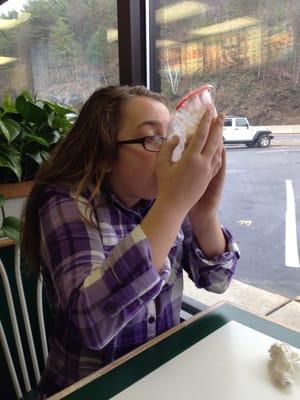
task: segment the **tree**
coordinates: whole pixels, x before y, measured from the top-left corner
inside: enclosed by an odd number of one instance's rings
[[[109,28],[116,27],[117,19],[116,0],[66,0],[66,21],[74,32],[76,40],[85,47],[90,40],[92,35],[98,30],[100,21],[102,26]]]
[[[79,51],[79,47],[76,42],[74,38],[74,34],[69,27],[61,16],[57,21],[57,22],[50,31],[49,40],[50,45],[54,51],[59,54],[72,55],[73,57],[77,55]]]
[[[87,52],[89,60],[93,65],[98,66],[99,66],[106,63],[108,59],[108,45],[106,37],[106,30],[104,27],[100,27],[97,31],[93,33],[88,44],[87,48]]]
[[[56,24],[56,21],[59,16],[60,12],[63,12],[63,7],[57,7],[58,3],[60,3],[65,0],[59,2],[54,0],[29,0],[27,4],[24,7],[24,11],[31,13],[31,18],[29,19],[29,23],[28,38],[33,41],[47,41],[52,27]]]
[[[1,14],[0,18],[3,19],[14,19],[18,17],[18,12],[14,10],[10,10],[12,11],[8,11],[7,14]]]
[[[178,91],[180,84],[182,76],[182,72],[180,67],[180,63],[175,59],[174,54],[177,54],[175,49],[175,53],[173,52],[173,57],[170,54],[168,49],[167,49],[162,53],[161,58],[161,62],[163,74],[166,78],[167,82],[170,86],[172,96],[176,95]]]

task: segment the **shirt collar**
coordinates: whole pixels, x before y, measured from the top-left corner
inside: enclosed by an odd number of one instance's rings
[[[146,199],[142,199],[132,208],[131,208],[127,206],[113,193],[107,190],[106,189],[103,193],[103,194],[106,200],[117,207],[125,211],[130,213],[134,213],[143,214],[148,211],[153,204],[155,200],[155,199],[148,200]]]

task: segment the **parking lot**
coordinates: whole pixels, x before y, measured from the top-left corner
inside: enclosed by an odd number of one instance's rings
[[[291,298],[300,295],[300,269],[299,260],[300,220],[300,135],[276,135],[270,147],[266,149],[250,149],[243,146],[227,146],[228,163],[227,170],[227,175],[221,212],[221,219],[224,224],[229,227],[239,242],[242,255],[235,278],[251,285]],[[294,200],[294,218],[288,210]]]
[[[238,241],[241,251],[241,257],[236,274],[230,286],[224,294],[217,294],[197,289],[185,275],[184,290],[185,295],[198,302],[198,308],[202,309],[221,301],[231,302],[278,323],[300,332],[300,269],[297,265],[300,246],[300,135],[276,135],[271,145],[268,149],[248,148],[241,146],[226,146],[228,159],[227,176],[220,213],[222,222],[230,229]],[[294,199],[294,212],[288,212],[293,204]],[[287,267],[286,264],[293,264],[293,267]],[[290,192],[291,186],[293,190],[292,197]]]

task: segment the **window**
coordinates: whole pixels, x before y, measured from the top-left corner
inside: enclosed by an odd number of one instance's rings
[[[237,118],[236,121],[236,126],[239,127],[248,127],[248,124],[246,120],[242,118]]]
[[[156,53],[155,68],[151,73],[159,77],[155,89],[160,90],[175,104],[190,90],[206,83],[213,83],[216,88],[215,102],[218,110],[238,118],[237,127],[247,127],[246,118],[251,122],[249,129],[236,130],[228,135],[230,142],[227,146],[227,177],[220,212],[221,222],[229,228],[239,242],[242,255],[235,278],[241,282],[292,298],[299,295],[299,269],[289,267],[300,267],[298,248],[300,233],[300,222],[299,174],[295,165],[299,163],[300,149],[299,135],[289,135],[288,132],[300,132],[300,2],[296,0],[288,1],[289,6],[278,0],[262,1],[199,1],[157,0],[150,3],[155,4],[155,26],[152,37],[155,42]],[[288,187],[293,187],[295,195],[295,208],[297,212],[289,222],[286,218]],[[268,142],[269,138],[255,133],[261,131],[271,131],[274,137],[268,149],[262,149]],[[231,126],[231,120],[227,119],[224,126]],[[293,226],[293,233],[289,240],[289,230]],[[241,144],[232,144],[235,140]]]
[[[224,126],[229,127],[233,126],[232,125],[232,120],[228,119],[225,119],[224,124]]]
[[[75,107],[80,107],[95,88],[119,83],[118,58],[117,12],[116,0],[94,0],[87,2],[79,0],[67,0],[60,2],[54,0],[18,1],[9,0],[0,6],[0,65],[1,97],[7,93],[16,95],[25,89],[40,97],[60,102]]]

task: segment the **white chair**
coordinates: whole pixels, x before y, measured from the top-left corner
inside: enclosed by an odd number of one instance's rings
[[[4,364],[3,369],[5,368],[5,363],[9,371],[11,382],[8,382],[1,377],[0,390],[2,398],[8,399],[12,398],[11,392],[13,387],[17,399],[35,398],[36,386],[40,379],[41,371],[46,361],[48,351],[44,319],[42,290],[43,286],[41,279],[31,279],[34,284],[36,293],[33,300],[28,313],[28,294],[32,299],[32,287],[26,287],[23,282],[23,278],[21,270],[20,248],[16,244],[14,247],[14,256],[11,255],[9,262],[3,263],[1,257],[3,249],[1,249],[0,258],[0,271],[3,288],[1,292],[0,315],[0,339],[2,351],[4,355],[0,360],[0,364]],[[38,329],[33,329],[30,321],[29,314],[32,322],[32,313],[37,314],[38,324]],[[42,357],[37,355],[42,352]]]
[[[0,391],[2,399],[36,399],[36,386],[40,379],[41,371],[45,364],[48,353],[48,349],[45,328],[43,305],[43,286],[41,278],[37,279],[32,278],[29,285],[23,282],[24,275],[21,271],[21,263],[19,246],[10,246],[11,253],[5,263],[1,259],[3,249],[0,249],[0,272],[3,289],[1,292],[0,303],[0,349],[5,357],[0,358]],[[203,305],[184,295],[181,313],[181,320],[185,320],[201,310]],[[9,369],[9,381],[3,379],[3,372]],[[33,313],[38,322],[34,328],[31,323]],[[29,308],[27,307],[29,294],[31,298],[31,303]],[[34,297],[32,291],[32,283],[35,291]]]

